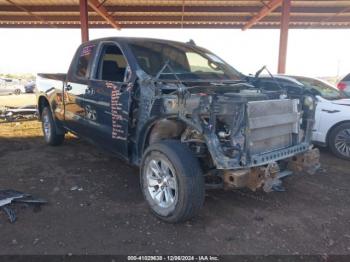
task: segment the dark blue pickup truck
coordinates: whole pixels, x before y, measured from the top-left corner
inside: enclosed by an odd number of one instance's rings
[[[318,151],[311,149],[310,139],[314,118],[314,99],[308,96],[293,100],[280,92],[263,92],[247,82],[247,78],[211,52],[194,44],[154,39],[134,38],[105,38],[84,43],[78,48],[67,74],[37,74],[37,104],[46,143],[56,146],[62,143],[66,132],[71,132],[112,152],[130,163],[140,167],[140,180],[144,196],[154,214],[165,221],[172,222],[184,221],[194,216],[203,205],[206,188],[236,189],[245,187],[255,190],[261,188],[266,191],[281,190],[281,177],[296,172],[314,172],[318,165]]]

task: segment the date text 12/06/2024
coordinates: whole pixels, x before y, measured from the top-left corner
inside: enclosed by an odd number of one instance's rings
[[[158,255],[160,256],[128,256],[127,259],[129,261],[220,261],[220,257],[219,256],[207,255],[186,256],[175,256],[167,255],[169,256],[164,256]]]

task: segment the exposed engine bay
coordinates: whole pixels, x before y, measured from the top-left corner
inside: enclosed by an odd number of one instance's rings
[[[265,191],[271,191],[274,184],[280,184],[279,178],[292,172],[284,172],[288,165],[288,161],[292,161],[294,156],[310,152],[311,148],[310,142],[313,123],[315,105],[312,98],[304,99],[290,99],[281,92],[273,92],[265,93],[244,81],[224,83],[162,82],[156,82],[152,88],[155,95],[150,112],[150,117],[158,115],[163,117],[156,125],[150,137],[150,144],[165,137],[179,138],[190,147],[193,152],[201,161],[203,170],[207,175],[208,181],[226,188],[233,188],[248,187],[254,190],[264,186]],[[319,166],[318,157],[319,152],[314,152],[314,167],[307,170],[314,173]]]

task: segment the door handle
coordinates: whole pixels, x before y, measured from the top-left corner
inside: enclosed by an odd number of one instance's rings
[[[65,91],[69,91],[72,90],[72,86],[70,85],[66,85],[65,90]]]

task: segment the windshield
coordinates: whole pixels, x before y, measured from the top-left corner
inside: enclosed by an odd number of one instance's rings
[[[345,76],[341,81],[350,81],[350,74],[349,74]]]
[[[295,79],[302,83],[306,88],[310,89],[315,93],[326,99],[333,100],[344,98],[348,98],[345,94],[336,88],[329,84],[323,81],[316,79],[301,77],[295,77]]]
[[[129,45],[133,52],[140,67],[148,74],[154,77],[159,73],[167,62],[172,69],[165,68],[160,75],[160,79],[167,79],[171,80],[175,79],[174,72],[180,80],[243,80],[242,75],[215,55],[196,47],[190,47],[186,44],[156,41],[144,41],[142,42],[136,41],[129,44]]]

